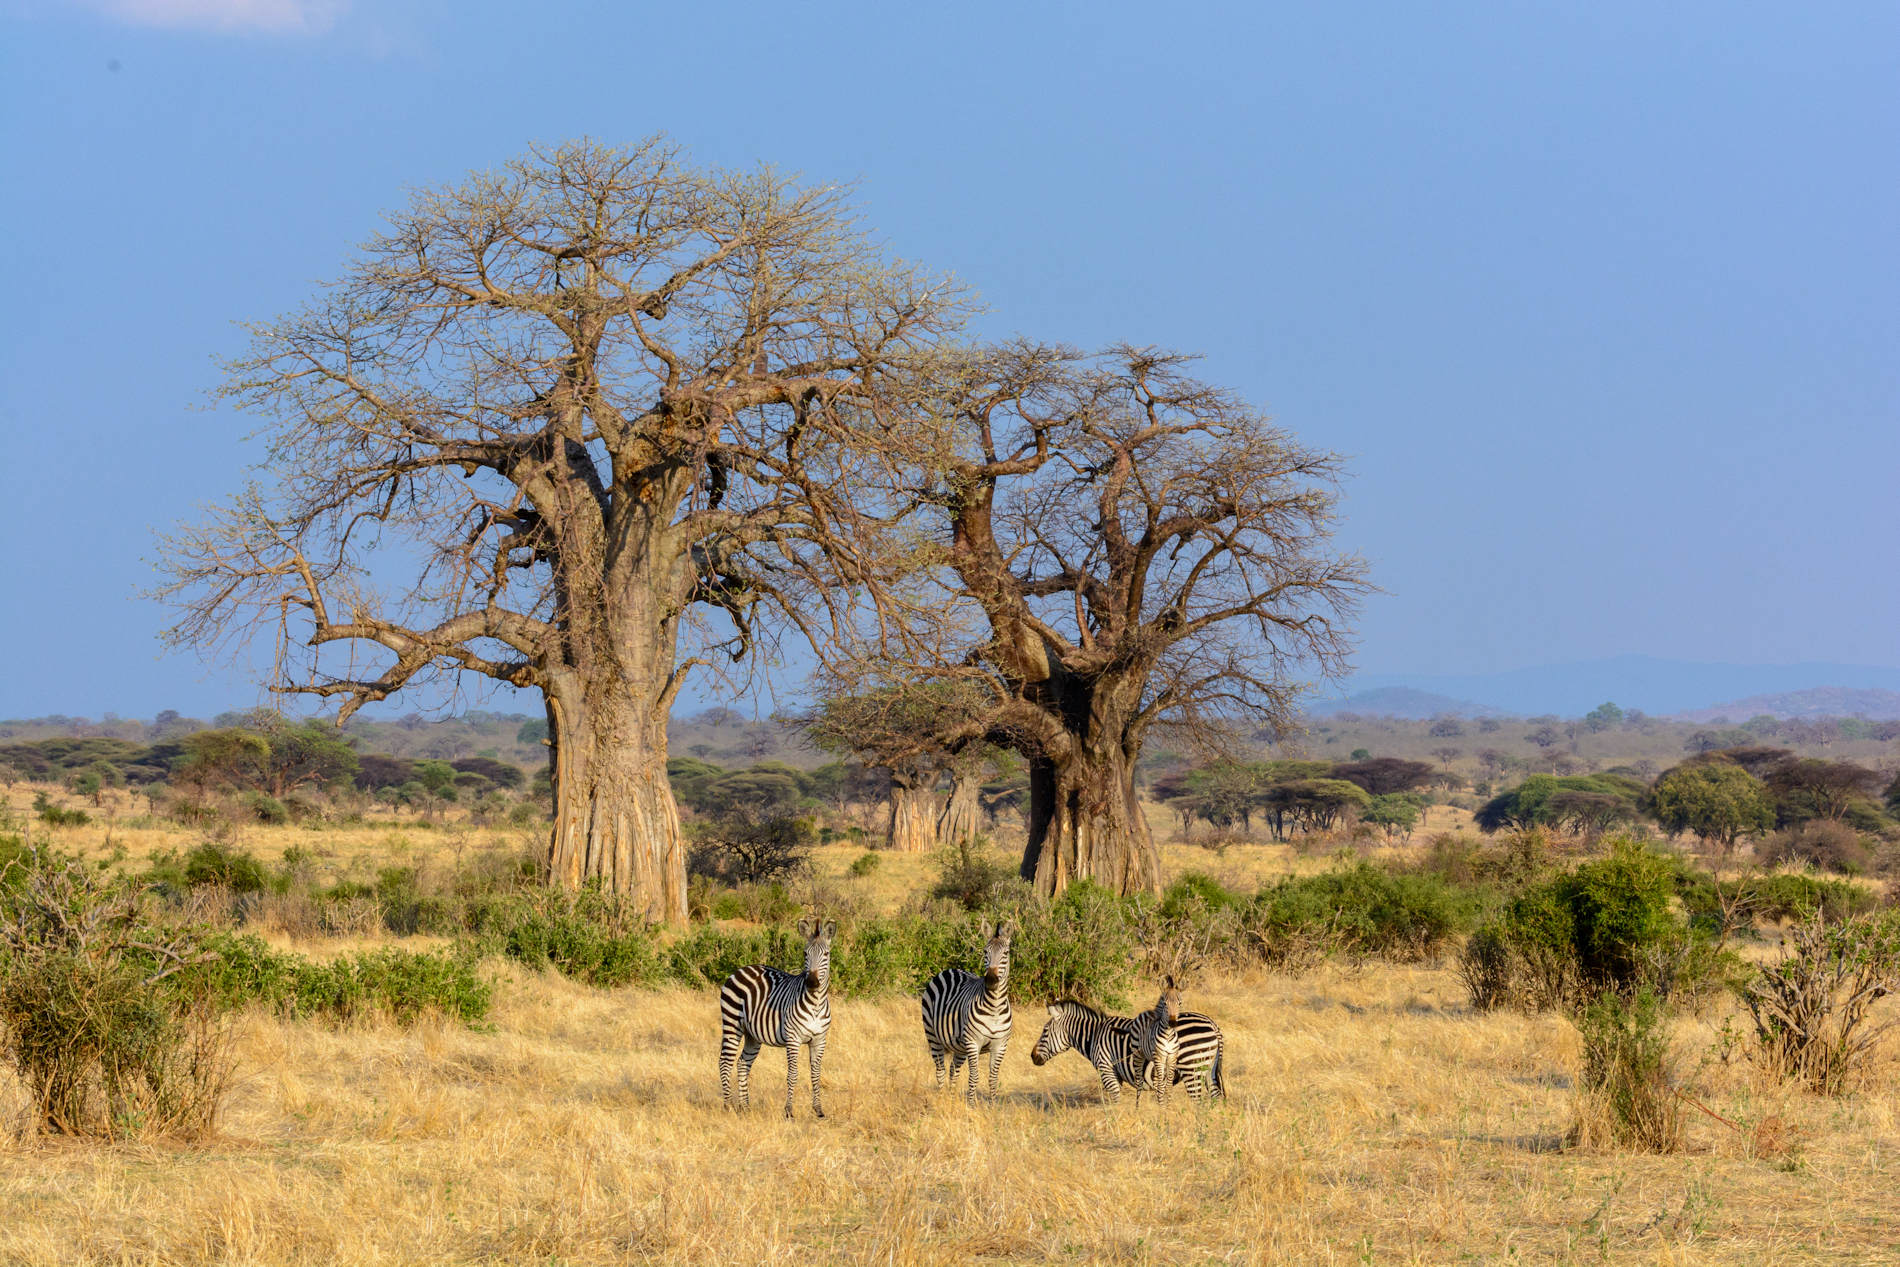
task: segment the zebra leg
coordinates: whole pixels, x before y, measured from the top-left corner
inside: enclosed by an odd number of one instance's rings
[[[821,1119],[826,1116],[822,1105],[821,1090],[821,1067],[827,1040],[827,1031],[820,1031],[810,1040],[809,1059],[812,1088],[812,1102],[815,1116]]]
[[[992,1046],[989,1073],[988,1090],[991,1100],[995,1099],[999,1092],[1000,1070],[1007,1047],[1007,1038],[998,1038]]]
[[[733,1029],[723,1029],[719,1060],[719,1072],[722,1101],[728,1109],[733,1108],[732,1083],[732,1075],[738,1056],[741,1040],[738,1031]]]
[[[760,1049],[760,1045],[757,1041],[747,1038],[739,1055],[737,1070],[737,1108],[744,1109],[749,1105],[749,1076],[752,1065]]]
[[[787,1088],[784,1112],[785,1119],[793,1118],[793,1105],[798,1073],[798,1058],[800,1043],[788,1042],[786,1046],[787,1058]]]
[[[966,1103],[974,1105],[977,1096],[980,1060],[981,1054],[980,1049],[970,1048],[959,1054],[968,1066],[968,1086],[966,1094]]]
[[[929,1041],[930,1052],[935,1068],[935,1086],[938,1091],[942,1090],[945,1085],[945,1051],[932,1037]]]
[[[1101,1081],[1106,1102],[1118,1105],[1120,1097],[1120,1083],[1113,1066],[1113,1062],[1097,1058],[1095,1062]],[[1137,1104],[1139,1093],[1139,1084],[1137,1084]]]

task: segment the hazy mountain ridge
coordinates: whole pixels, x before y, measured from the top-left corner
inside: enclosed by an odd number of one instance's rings
[[[1867,689],[1836,686],[1824,686],[1795,691],[1759,695],[1678,714],[1682,720],[1704,723],[1726,718],[1737,723],[1762,715],[1783,719],[1804,719],[1861,717],[1870,720],[1900,720],[1900,691],[1873,688]]]
[[[1315,702],[1307,711],[1311,716],[1326,717],[1348,714],[1390,717],[1407,720],[1422,720],[1443,716],[1470,718],[1506,715],[1501,710],[1435,693],[1407,687],[1382,687],[1357,693],[1341,699],[1328,699]]]
[[[1828,664],[1750,665],[1672,660],[1634,654],[1591,661],[1468,675],[1357,674],[1344,685],[1354,700],[1391,687],[1436,696],[1469,709],[1487,709],[1500,715],[1580,717],[1606,701],[1657,716],[1679,716],[1737,708],[1754,697],[1822,691],[1839,691],[1844,699],[1857,692],[1900,692],[1900,668]],[[1342,702],[1323,705],[1330,711],[1371,711]]]

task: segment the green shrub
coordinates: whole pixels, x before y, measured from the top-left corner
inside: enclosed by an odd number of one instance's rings
[[[1019,927],[1012,941],[1012,990],[1021,998],[1042,1001],[1072,998],[1106,1007],[1126,1006],[1140,948],[1135,937],[1131,904],[1089,880],[1076,880],[1055,901],[1044,903],[1026,892],[1016,894],[1015,904],[995,913],[1015,916]]]
[[[192,929],[152,929],[143,919],[136,887],[70,861],[29,856],[16,883],[0,884],[0,1036],[7,1061],[28,1085],[38,1129],[57,1133],[118,1138],[158,1135],[197,1136],[211,1129],[229,1070],[216,1010],[180,984],[179,970],[193,965],[203,954],[202,934]]]
[[[1732,970],[1732,957],[1711,942],[1704,927],[1692,928],[1674,906],[1678,891],[1685,892],[1684,906],[1695,913],[1701,895],[1717,891],[1705,875],[1685,870],[1679,862],[1627,839],[1614,842],[1609,856],[1524,888],[1504,909],[1494,931],[1509,950],[1509,971],[1490,965],[1486,991],[1504,975],[1513,1001],[1535,1010],[1553,1007],[1580,1008],[1607,991],[1628,999],[1645,988],[1664,998],[1673,994],[1700,995],[1717,985]],[[1475,1007],[1481,1005],[1480,992],[1467,980]],[[1497,946],[1489,941],[1480,950],[1495,957]]]
[[[1163,893],[1159,910],[1164,919],[1179,920],[1201,911],[1217,911],[1239,906],[1240,899],[1211,877],[1197,872],[1186,872],[1177,878]]]
[[[207,840],[187,852],[182,860],[182,875],[185,885],[192,887],[213,884],[223,885],[239,893],[260,892],[270,887],[272,879],[266,867],[247,851],[227,847]]]
[[[1582,1040],[1583,1064],[1579,1085],[1578,1122],[1572,1133],[1572,1141],[1587,1146],[1613,1145],[1660,1153],[1678,1152],[1682,1142],[1682,1113],[1670,1081],[1668,1066],[1668,1012],[1661,999],[1647,988],[1627,997],[1608,991],[1595,995],[1574,1017]]]
[[[24,884],[34,856],[19,836],[0,836],[0,889],[12,888]]]
[[[1514,997],[1514,970],[1511,944],[1502,927],[1492,923],[1474,930],[1461,951],[1458,961],[1458,972],[1473,1009],[1488,1012],[1507,1003]]]
[[[44,791],[35,794],[33,809],[37,817],[49,827],[86,826],[92,820],[83,810],[63,808],[53,804]]]
[[[1317,935],[1328,949],[1379,956],[1412,962],[1439,951],[1450,937],[1473,924],[1479,905],[1474,894],[1456,891],[1432,874],[1395,874],[1366,862],[1312,876],[1287,878],[1255,895],[1243,916],[1244,927],[1270,962],[1278,949]]]
[[[1869,1016],[1875,1001],[1900,988],[1900,917],[1890,912],[1881,918],[1857,917],[1835,922],[1816,915],[1793,929],[1789,951],[1777,962],[1761,966],[1738,991],[1754,1023],[1756,1044],[1752,1053],[1772,1079],[1798,1081],[1822,1095],[1840,1095],[1867,1062],[1876,1041],[1887,1026]]]
[[[291,813],[284,803],[266,794],[254,791],[245,794],[241,799],[242,808],[248,817],[259,823],[269,825],[282,825],[291,821]]]
[[[383,1015],[407,1025],[431,1010],[468,1024],[484,1018],[490,1005],[492,986],[479,972],[471,954],[379,949],[316,962],[295,954],[275,951],[252,935],[223,934],[209,941],[214,957],[190,970],[188,980],[223,1007],[263,1006],[289,1017],[312,1017],[341,1022],[367,1015]]]
[[[851,863],[847,873],[856,878],[864,878],[869,876],[877,870],[881,863],[880,855],[871,851],[867,851]]]
[[[548,892],[515,895],[471,905],[465,913],[477,949],[506,956],[537,968],[548,968],[596,986],[609,987],[657,981],[663,970],[658,944],[643,915],[626,902],[591,888],[572,895]]]
[[[939,875],[931,890],[931,896],[957,902],[967,911],[978,911],[994,904],[1016,877],[1015,871],[990,856],[990,840],[985,836],[963,838],[941,852],[939,860]]]

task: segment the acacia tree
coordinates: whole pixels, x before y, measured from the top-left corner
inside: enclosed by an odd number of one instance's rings
[[[252,488],[163,543],[179,642],[211,647],[274,625],[279,647],[276,690],[342,701],[338,718],[440,674],[538,690],[547,710],[556,805],[546,862],[551,880],[571,887],[595,879],[664,920],[685,918],[684,849],[666,773],[665,719],[689,668],[721,650],[739,660],[775,608],[808,634],[834,621],[864,631],[864,602],[888,599],[864,473],[903,408],[912,363],[959,320],[959,300],[945,287],[884,259],[836,190],[803,188],[769,170],[739,174],[691,169],[663,140],[620,151],[586,143],[532,152],[500,171],[417,196],[307,308],[255,330],[252,348],[229,365],[224,397],[265,419],[267,489]]]
[[[1022,753],[1029,766],[1028,836],[1021,873],[1047,895],[1084,876],[1122,893],[1159,889],[1159,858],[1136,794],[1134,772],[1144,739],[1158,725],[1192,727],[1217,737],[1263,728],[1276,733],[1291,720],[1294,666],[1326,675],[1340,665],[1346,648],[1340,621],[1364,586],[1360,561],[1327,553],[1338,458],[1300,445],[1233,394],[1190,378],[1182,356],[1122,346],[1089,358],[1064,349],[1018,343],[970,356],[946,374],[940,417],[948,423],[926,477],[924,498],[942,513],[950,603],[975,610],[982,633],[967,663],[988,691],[981,715],[989,737]]]

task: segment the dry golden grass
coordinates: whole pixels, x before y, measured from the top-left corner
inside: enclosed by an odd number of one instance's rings
[[[1035,1021],[1024,1013],[997,1104],[968,1109],[957,1095],[935,1095],[911,1003],[839,1001],[826,1073],[829,1120],[814,1121],[802,1090],[795,1122],[781,1121],[782,1059],[761,1053],[750,1112],[734,1116],[718,1106],[716,1002],[709,992],[603,992],[497,965],[503,980],[492,1030],[360,1028],[341,1032],[248,1015],[236,1027],[241,1072],[217,1141],[194,1149],[56,1144],[13,1138],[0,1149],[0,1260],[7,1263],[946,1262],[970,1261],[1287,1262],[1599,1261],[1692,1263],[1873,1262],[1892,1252],[1900,1098],[1892,1056],[1876,1070],[1875,1089],[1841,1102],[1759,1092],[1743,1067],[1705,1069],[1696,1081],[1711,1108],[1767,1141],[1693,1114],[1689,1154],[1665,1157],[1558,1151],[1571,1114],[1572,1035],[1558,1019],[1468,1014],[1449,971],[1384,967],[1224,982],[1197,991],[1192,1001],[1221,1019],[1230,1039],[1232,1103],[1101,1106],[1091,1070],[1073,1055],[1036,1070],[1026,1059]],[[1689,1054],[1710,1046],[1710,1024],[1689,1022],[1679,1040]],[[17,1117],[21,1096],[8,1085],[0,1112]]]
[[[839,1000],[826,1070],[828,1121],[814,1121],[802,1088],[795,1122],[781,1121],[782,1054],[760,1054],[750,1112],[734,1116],[718,1105],[716,1001],[711,993],[599,991],[497,962],[498,1001],[488,1028],[362,1026],[342,1031],[248,1014],[234,1024],[239,1073],[217,1139],[196,1148],[70,1144],[0,1133],[0,1263],[556,1263],[1045,1261],[1403,1263],[1470,1261],[1771,1263],[1892,1261],[1900,1230],[1900,1063],[1890,1045],[1861,1091],[1839,1102],[1760,1087],[1746,1064],[1713,1062],[1721,1016],[1681,1022],[1677,1050],[1699,1100],[1733,1126],[1691,1110],[1688,1153],[1663,1157],[1562,1149],[1573,1115],[1574,1034],[1561,1019],[1471,1014],[1448,968],[1372,966],[1208,982],[1189,997],[1227,1028],[1232,1102],[1101,1106],[1093,1072],[1074,1055],[1037,1070],[1026,1059],[1041,1018],[1025,1001],[999,1102],[971,1110],[955,1094],[934,1094],[912,1002]],[[342,874],[398,863],[452,868],[457,850],[519,848],[511,833],[384,829],[249,829],[236,842],[270,861],[294,843]],[[1329,865],[1328,854],[1262,843],[1211,851],[1177,842],[1163,847],[1169,874],[1196,868],[1240,886]],[[885,854],[869,878],[843,878],[859,847],[821,849],[816,865],[871,909],[892,909],[929,884],[935,858]],[[60,831],[61,845],[95,855],[124,844],[128,864],[199,838],[177,827],[128,830],[119,822]],[[0,1127],[23,1119],[20,1087],[0,1078]],[[328,937],[298,948],[324,954],[364,943]]]

